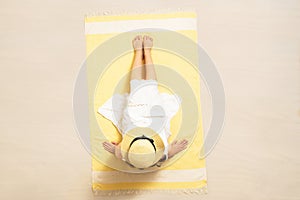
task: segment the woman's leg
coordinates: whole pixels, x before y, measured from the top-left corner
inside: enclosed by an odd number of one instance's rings
[[[141,35],[138,35],[133,39],[132,43],[134,50],[134,56],[132,64],[131,73],[131,75],[130,80],[137,79],[144,79],[144,74],[143,51],[143,39]]]
[[[148,36],[144,36],[143,38],[144,50],[145,68],[146,72],[146,80],[152,79],[153,80],[157,80],[156,74],[152,59],[151,54],[151,49],[153,45],[153,40],[152,38]]]

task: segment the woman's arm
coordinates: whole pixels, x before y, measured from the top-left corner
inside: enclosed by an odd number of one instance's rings
[[[119,143],[119,144],[115,146],[115,154],[116,158],[121,159],[122,161],[121,147],[121,143]]]

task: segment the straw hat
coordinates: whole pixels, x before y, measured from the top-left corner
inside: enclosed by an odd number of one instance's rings
[[[164,144],[161,138],[155,131],[150,128],[146,127],[137,127],[132,129],[125,134],[122,141],[121,146],[121,153],[123,158],[132,165],[137,168],[141,169],[150,167],[159,161],[162,157],[164,153]]]

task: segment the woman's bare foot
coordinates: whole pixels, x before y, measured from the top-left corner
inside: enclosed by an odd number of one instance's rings
[[[143,45],[144,51],[145,53],[149,51],[150,53],[152,46],[153,48],[153,38],[149,37],[151,36],[144,35],[143,40]]]
[[[140,51],[142,52],[143,48],[143,39],[141,35],[137,35],[132,41],[133,49],[134,47],[135,52]]]
[[[188,143],[189,142],[185,139],[181,140],[180,142],[177,140],[173,142],[172,143],[169,147],[168,152],[168,157],[170,158],[172,157],[183,150],[187,148]]]

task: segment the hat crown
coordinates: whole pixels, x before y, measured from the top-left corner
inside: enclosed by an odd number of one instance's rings
[[[145,127],[137,127],[124,135],[122,141],[121,148],[122,156],[132,165],[137,168],[148,168],[154,164],[162,157],[164,148],[165,148],[162,140],[160,136],[153,130],[149,128]]]
[[[132,148],[130,147],[134,144],[133,143],[138,141],[138,140],[148,140],[150,142],[156,152],[156,147],[154,143],[154,140],[145,136],[146,135],[142,135],[142,136],[134,138],[130,144],[129,148]],[[139,141],[139,145],[141,142]]]
[[[149,140],[136,140],[132,145],[129,150],[128,153],[128,161],[136,167],[139,168],[145,168],[155,164],[155,150]]]

